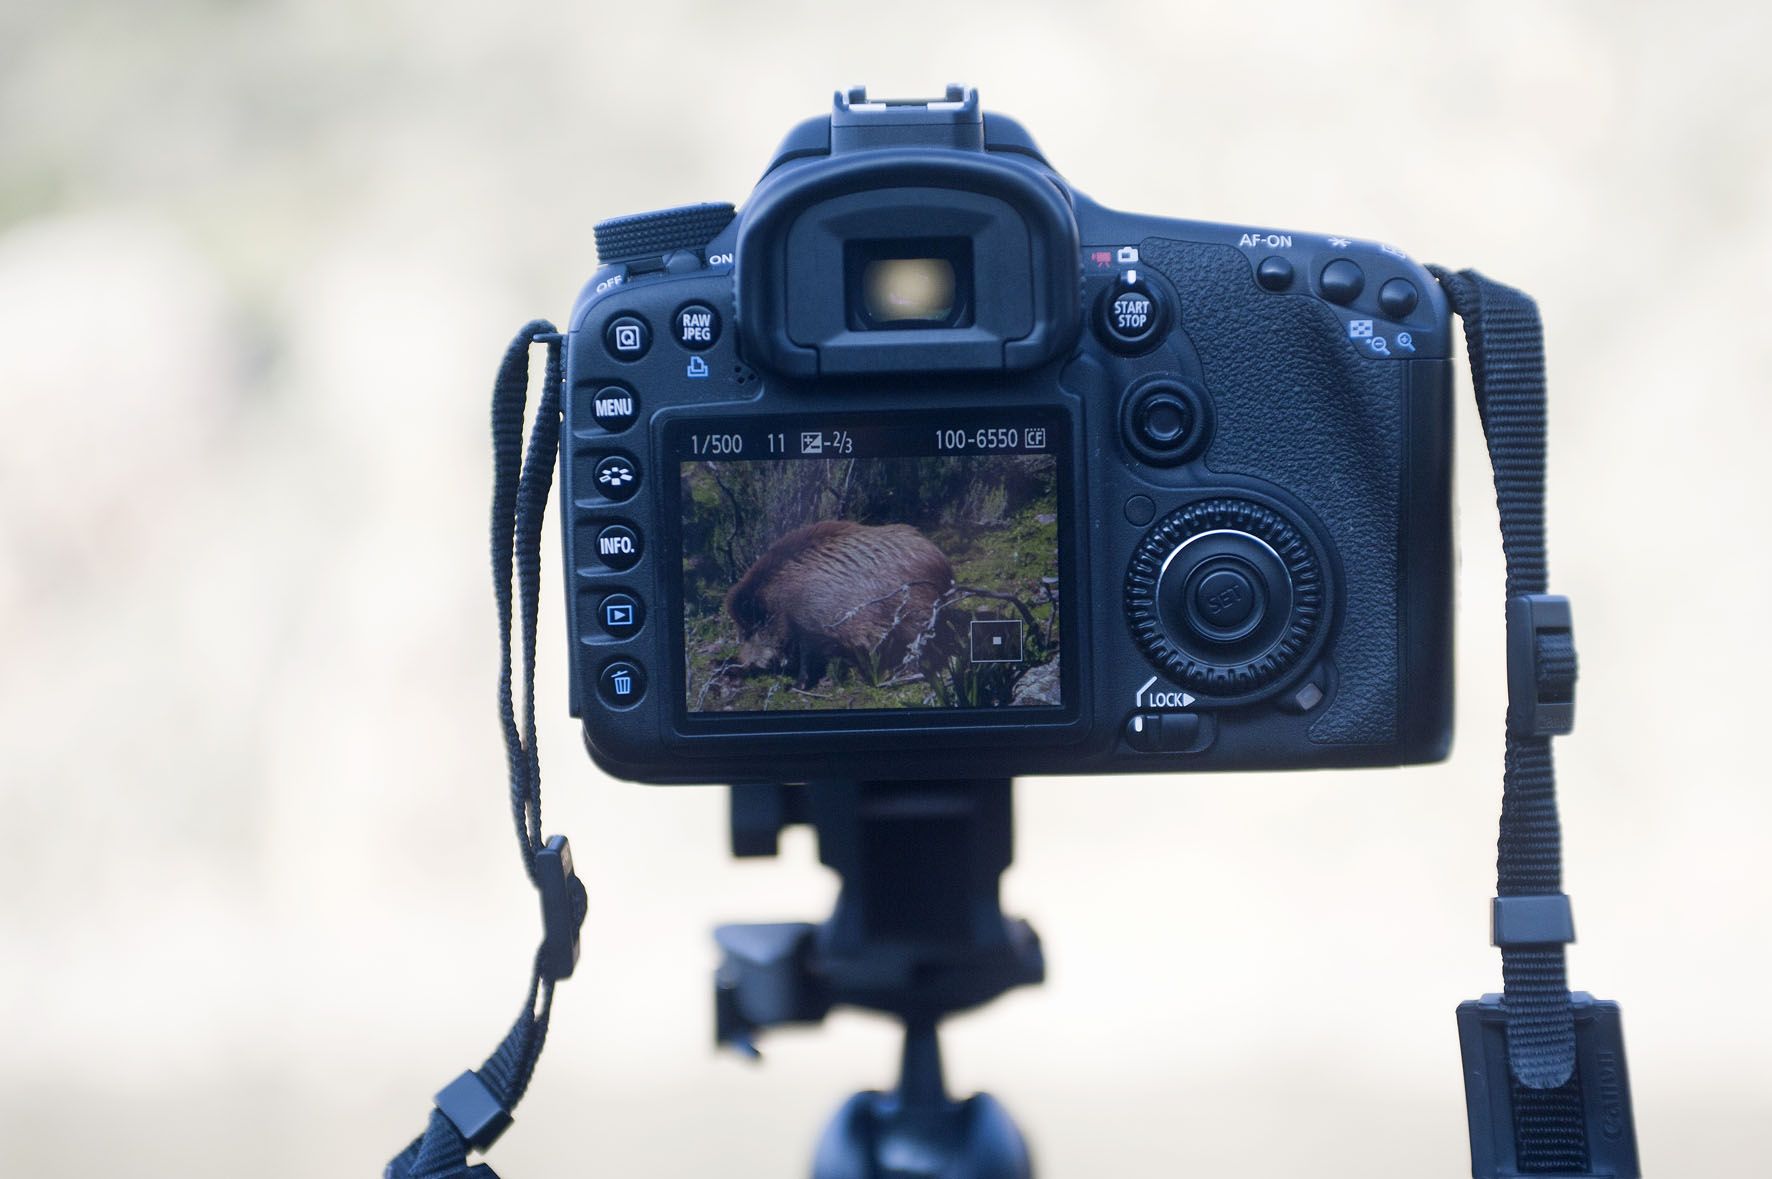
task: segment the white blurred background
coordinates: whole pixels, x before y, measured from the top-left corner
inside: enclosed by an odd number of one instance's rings
[[[593,261],[594,219],[696,200],[742,200],[780,135],[851,81],[913,95],[962,79],[1023,122],[1080,189],[1125,209],[1396,240],[1417,257],[1478,267],[1536,293],[1548,316],[1553,398],[1553,586],[1576,599],[1584,660],[1580,731],[1559,745],[1579,929],[1572,981],[1625,1002],[1641,1144],[1653,1176],[1761,1175],[1772,1096],[1766,747],[1772,335],[1764,329],[1772,238],[1772,9],[1739,3],[1123,5],[507,4],[17,0],[0,8],[0,1174],[282,1178],[373,1173],[422,1126],[431,1092],[491,1049],[517,1009],[538,924],[507,823],[485,546],[488,382],[507,337],[531,315],[563,316]],[[1449,764],[1411,772],[1023,782],[1006,904],[1045,934],[1051,980],[950,1025],[951,1082],[996,1092],[1029,1130],[1044,1175],[1455,1176],[1468,1172],[1453,1005],[1500,982],[1487,934],[1502,718],[1500,561],[1484,452],[1462,393],[1461,739]],[[802,832],[775,863],[729,860],[721,791],[626,786],[593,771],[566,712],[561,607],[548,601],[539,680],[549,829],[571,834],[592,897],[581,973],[563,988],[536,1086],[492,1160],[502,1175],[802,1175],[817,1128],[849,1090],[890,1081],[897,1044],[890,1024],[853,1013],[769,1042],[761,1070],[710,1050],[710,928],[717,920],[821,917],[835,892]]]

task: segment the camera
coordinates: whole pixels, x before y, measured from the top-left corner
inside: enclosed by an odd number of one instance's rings
[[[980,109],[975,91],[951,86],[941,100],[876,101],[857,88],[787,134],[743,209],[708,203],[617,218],[595,227],[600,267],[578,297],[566,337],[561,458],[572,703],[594,761],[615,776],[649,782],[765,781],[1400,765],[1444,758],[1452,732],[1451,309],[1433,276],[1394,247],[1342,237],[1115,212],[1089,200],[1056,172],[1018,122]]]

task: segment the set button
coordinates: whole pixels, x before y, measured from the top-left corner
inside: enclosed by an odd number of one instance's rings
[[[603,702],[611,708],[624,709],[637,703],[644,694],[646,683],[645,674],[638,663],[625,659],[618,659],[605,665],[598,679],[598,693]]]
[[[605,329],[605,342],[607,350],[618,360],[631,362],[641,359],[649,349],[651,341],[650,329],[645,321],[635,316],[625,315],[611,320]]]

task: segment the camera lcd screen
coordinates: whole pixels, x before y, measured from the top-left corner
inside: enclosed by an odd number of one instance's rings
[[[681,618],[685,709],[691,715],[866,710],[1058,709],[1065,705],[1061,668],[1061,531],[1063,420],[1055,414],[913,415],[883,420],[794,416],[677,423],[666,442],[677,460],[681,517]]]

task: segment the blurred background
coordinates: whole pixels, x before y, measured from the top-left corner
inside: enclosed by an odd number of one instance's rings
[[[1768,860],[1772,851],[1772,778],[1765,766],[1771,334],[1763,305],[1772,250],[1772,8],[1731,3],[1125,5],[965,4],[501,4],[25,0],[0,7],[0,1174],[283,1177],[372,1174],[422,1126],[432,1092],[492,1048],[519,1006],[538,924],[508,826],[485,549],[488,383],[506,339],[530,316],[562,317],[594,262],[594,219],[696,200],[742,201],[780,135],[849,82],[915,95],[961,79],[1022,120],[1077,186],[1115,207],[1396,241],[1420,258],[1480,267],[1537,295],[1547,313],[1553,395],[1552,586],[1576,599],[1584,660],[1580,731],[1558,747],[1579,926],[1572,981],[1625,1003],[1643,1157],[1652,1175],[1759,1174],[1772,1095]],[[1447,765],[1408,772],[1023,782],[1005,904],[1044,933],[1051,980],[950,1025],[951,1083],[996,1092],[1029,1130],[1043,1174],[1410,1177],[1468,1174],[1454,1004],[1500,984],[1487,936],[1503,714],[1500,559],[1485,457],[1466,389],[1461,396],[1460,742]],[[535,1088],[492,1158],[501,1175],[802,1175],[817,1129],[849,1090],[890,1082],[898,1044],[891,1025],[855,1013],[770,1041],[760,1070],[710,1049],[714,922],[823,917],[835,892],[803,832],[771,863],[728,859],[721,791],[618,784],[590,767],[566,709],[562,612],[548,600],[538,681],[549,831],[570,832],[591,894],[584,964],[562,992]]]

